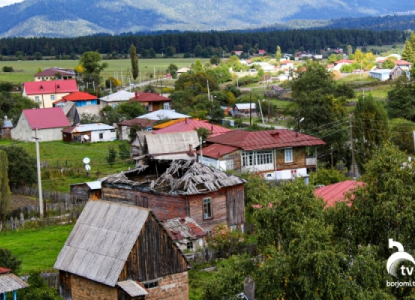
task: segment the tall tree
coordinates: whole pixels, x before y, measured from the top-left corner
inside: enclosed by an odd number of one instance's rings
[[[139,73],[138,60],[136,52],[136,47],[132,44],[131,43],[130,50],[130,55],[132,70],[132,74],[134,81],[137,78]]]
[[[4,221],[5,220],[10,208],[11,195],[10,191],[8,175],[8,160],[7,155],[4,151],[0,150],[0,221]]]
[[[108,65],[106,62],[102,63],[99,62],[103,59],[102,58],[101,56],[98,52],[94,51],[88,51],[90,52],[86,52],[81,56],[79,61],[84,70],[84,80],[90,82],[94,81],[97,89],[100,83],[100,74],[104,69],[108,67]]]
[[[36,159],[30,155],[25,149],[19,146],[13,145],[8,146],[4,146],[0,147],[0,151],[4,151],[7,155],[8,163],[8,178],[11,184],[20,184],[29,185],[33,184],[37,182],[36,169]]]
[[[353,116],[352,124],[353,130],[353,136],[355,147],[355,156],[357,164],[361,173],[364,173],[366,169],[365,165],[372,157],[376,150],[388,141],[389,137],[389,132],[388,117],[386,111],[379,102],[375,101],[372,95],[368,95],[359,97]]]
[[[408,39],[405,43],[405,45],[402,54],[402,59],[403,59],[409,62],[414,62],[415,60],[415,56],[414,49],[412,46],[411,42]]]
[[[203,72],[204,70],[203,65],[200,59],[197,59],[194,65],[193,64],[193,68],[194,72]]]
[[[413,96],[415,93],[415,84],[412,78],[409,78],[404,74],[395,81],[392,88],[388,93],[388,101],[386,107],[388,114],[391,118],[404,118],[411,121],[415,121],[415,100]]]

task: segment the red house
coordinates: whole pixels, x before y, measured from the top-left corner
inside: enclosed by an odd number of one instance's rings
[[[130,101],[137,101],[141,103],[149,112],[160,110],[162,109],[166,110],[170,110],[172,106],[171,103],[172,103],[172,99],[153,93],[146,93],[136,92],[134,98],[130,99]]]

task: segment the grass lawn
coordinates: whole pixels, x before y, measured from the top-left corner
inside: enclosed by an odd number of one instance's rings
[[[41,60],[39,61],[0,61],[0,70],[2,70],[3,66],[12,66],[16,72],[10,73],[0,72],[0,81],[6,81],[16,83],[27,81],[34,81],[34,76],[40,67],[41,70],[52,67],[58,67],[72,69],[78,65],[78,60]],[[162,72],[165,74],[167,67],[171,64],[175,64],[180,68],[185,66],[189,67],[197,60],[194,58],[164,58],[160,59],[139,59],[139,68],[142,80],[149,78],[150,74]],[[131,69],[131,63],[130,59],[120,59],[116,60],[102,60],[108,63],[108,68],[101,72],[102,77],[107,78],[115,75],[118,71],[118,77],[121,78],[121,71],[123,72],[123,76],[125,77],[128,69]],[[209,59],[201,59],[203,64]],[[137,83],[140,78],[137,78]]]
[[[102,142],[85,144],[77,143],[67,143],[60,141],[52,142],[41,142],[39,147],[40,149],[40,159],[42,163],[47,163],[48,167],[42,169],[42,186],[44,190],[54,191],[69,192],[69,185],[73,183],[92,181],[104,176],[134,167],[130,161],[122,161],[117,154],[116,163],[112,167],[107,163],[106,158],[110,147],[112,147],[118,152],[118,145],[123,144],[127,144],[129,151],[129,144],[124,141]],[[23,142],[7,140],[0,140],[0,146],[15,145],[23,147],[30,154],[35,157],[36,153],[35,147],[35,143]],[[91,159],[90,165],[92,169],[90,174],[87,178],[82,160],[86,157]],[[68,168],[72,171],[67,173],[61,171],[62,168]]]
[[[56,225],[33,229],[22,229],[15,231],[0,232],[0,247],[8,249],[22,261],[20,275],[26,274],[30,271],[48,271],[52,269],[58,255],[73,227],[73,225]]]

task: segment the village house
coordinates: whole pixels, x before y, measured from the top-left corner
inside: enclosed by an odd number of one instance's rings
[[[27,97],[36,102],[40,108],[49,108],[53,107],[53,102],[60,100],[63,97],[71,93],[78,91],[78,87],[76,82],[73,78],[69,80],[40,81],[34,82],[24,82],[24,86],[22,96]]]
[[[236,103],[233,107],[231,112],[232,116],[237,117],[246,117],[250,115],[252,115],[252,117],[257,116],[256,104],[254,103]]]
[[[285,129],[250,132],[242,130],[237,130],[215,137],[207,139],[207,146],[198,152],[198,160],[204,164],[225,170],[234,170],[240,172],[250,172],[260,174],[267,180],[286,180],[298,177],[308,177],[308,171],[316,169],[317,163],[316,146],[326,144],[320,139],[315,137]]]
[[[199,146],[199,139],[196,131],[189,131],[187,132],[183,132],[159,134],[146,133],[142,132],[137,133],[135,138],[131,143],[131,157],[136,160],[136,166],[140,165],[144,155],[149,156],[153,159],[160,160],[175,160],[179,159],[186,160],[191,160],[195,161],[197,157],[194,149]]]
[[[377,69],[369,72],[369,76],[372,78],[377,79],[381,81],[385,81],[390,79],[390,76],[391,70],[387,69]]]
[[[189,69],[191,68],[183,67],[179,69],[178,69],[176,73],[177,73],[177,77],[178,77],[182,74],[186,73],[191,70]]]
[[[0,266],[0,298],[4,300],[12,298],[7,297],[7,293],[12,293],[13,296],[12,296],[14,300],[18,299],[17,298],[17,290],[19,290],[30,286],[27,283],[17,276],[13,274],[11,269],[5,268]]]
[[[205,238],[207,234],[192,218],[186,217],[177,217],[172,219],[162,222],[163,225],[175,242],[176,244],[182,251],[195,252],[205,247],[206,243]]]
[[[97,96],[93,95],[90,94],[86,92],[82,92],[78,91],[62,97],[62,99],[56,101],[53,103],[53,107],[62,106],[67,102],[74,102],[78,108],[79,107],[94,105],[98,105],[99,104]]]
[[[71,125],[65,115],[63,110],[59,107],[54,108],[36,109],[27,109],[23,110],[21,115],[15,128],[11,129],[11,139],[31,142],[35,142],[36,130],[37,128],[37,137],[42,141],[54,141],[62,139],[62,129]]]
[[[74,125],[80,123],[80,116],[75,103],[73,102],[65,102],[62,108],[66,117],[71,125]]]
[[[34,81],[50,81],[60,79],[64,80],[75,79],[76,75],[74,71],[72,70],[62,68],[54,67],[53,68],[49,68],[42,71],[34,75]]]
[[[395,80],[399,78],[400,76],[404,75],[410,78],[411,75],[409,70],[405,68],[401,68],[400,66],[396,65],[390,70],[390,76],[389,76],[391,80]]]
[[[216,225],[223,224],[235,229],[243,230],[245,219],[244,196],[244,186],[245,180],[236,176],[226,173],[214,168],[191,161],[182,160],[166,161],[146,159],[143,164],[131,170],[111,175],[101,179],[101,195],[102,199],[151,209],[158,218],[163,221],[178,217],[190,217],[206,231],[211,231]],[[82,184],[71,186],[71,193],[77,197],[84,197],[89,190]]]
[[[120,103],[124,103],[129,101],[129,100],[135,96],[135,94],[124,90],[121,90],[117,92],[100,98],[99,97],[101,109],[102,108],[106,106],[110,106],[114,108],[120,104]]]
[[[294,69],[294,65],[292,61],[290,60],[284,60],[280,61],[279,65],[279,69],[283,71],[288,71]]]
[[[116,132],[115,128],[116,127],[101,123],[95,123],[93,124],[79,124],[62,130],[62,140],[66,142],[79,142],[83,143],[90,142],[97,142],[112,141],[116,140]]]
[[[190,264],[155,215],[148,209],[136,206],[99,200],[89,200],[86,205],[61,251],[55,263],[54,268],[59,270],[60,294],[65,300],[98,300],[109,299],[128,300],[189,299],[188,274]]]
[[[196,132],[196,130],[200,128],[206,128],[209,132],[209,137],[217,136],[225,133],[231,131],[231,130],[221,126],[212,124],[205,120],[185,119],[184,121],[168,126],[158,130],[153,131],[153,134],[175,133],[182,132]]]
[[[150,112],[161,110],[170,110],[172,106],[172,99],[153,93],[149,93],[135,92],[135,94],[134,98],[130,99],[130,101],[138,101],[145,108]]]
[[[364,184],[365,183],[351,180],[344,181],[325,186],[315,189],[314,193],[316,197],[321,198],[325,201],[327,207],[333,207],[338,202],[347,200],[348,195],[350,195],[359,187],[364,187]]]
[[[131,134],[131,129],[133,128],[138,131],[151,131],[153,127],[153,126],[156,122],[155,120],[143,119],[137,118],[135,118],[131,120],[126,120],[121,122],[117,124],[118,130],[118,136],[120,140],[126,140],[130,141],[131,139],[130,132]]]

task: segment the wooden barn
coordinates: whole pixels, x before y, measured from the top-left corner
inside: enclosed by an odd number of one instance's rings
[[[140,207],[99,200],[91,200],[86,205],[58,257],[54,267],[59,270],[60,284],[60,295],[66,300],[99,300],[106,299],[133,300],[144,299],[148,300],[165,299],[189,299],[188,278],[188,271],[190,264],[156,217],[150,210]]]
[[[111,201],[134,205],[151,209],[160,220],[165,221],[178,217],[190,217],[206,231],[211,231],[217,224],[225,224],[231,228],[243,230],[245,220],[244,197],[244,186],[245,180],[236,176],[228,174],[220,170],[193,161],[179,160],[172,161],[148,159],[143,160],[143,164],[131,170],[111,175],[100,179],[102,188],[101,193],[103,200]],[[82,185],[72,185],[71,190],[73,195],[77,197],[84,194]]]

